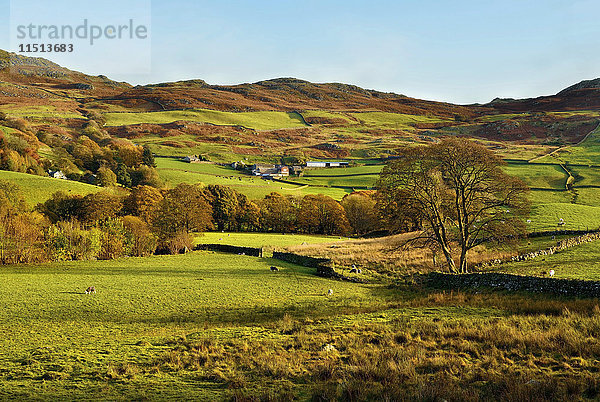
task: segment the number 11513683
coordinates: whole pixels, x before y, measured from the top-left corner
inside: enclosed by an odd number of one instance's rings
[[[53,52],[58,53],[68,53],[73,52],[74,48],[73,44],[60,44],[43,43],[39,44],[19,44],[19,53],[49,53]]]

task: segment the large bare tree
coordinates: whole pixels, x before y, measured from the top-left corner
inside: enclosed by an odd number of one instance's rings
[[[442,253],[451,273],[466,273],[468,269],[467,258],[469,250],[487,241],[504,241],[517,238],[524,233],[525,228],[522,217],[528,212],[527,187],[520,179],[507,175],[501,168],[503,161],[486,148],[468,139],[452,137],[432,145],[406,148],[401,151],[398,159],[390,163],[383,169],[378,184],[378,201],[384,216],[397,228],[420,229],[420,235],[412,239]],[[454,262],[458,255],[458,265]]]

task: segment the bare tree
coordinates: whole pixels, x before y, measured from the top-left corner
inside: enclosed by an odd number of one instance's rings
[[[515,239],[524,233],[525,227],[522,219],[528,211],[527,187],[520,179],[507,175],[501,168],[503,161],[486,148],[464,138],[447,138],[436,144],[427,146],[407,148],[400,153],[399,159],[388,164],[383,170],[378,183],[378,201],[384,214],[396,222],[396,227],[418,227],[421,233],[412,240],[442,252],[451,273],[466,273],[468,269],[467,260],[468,251],[487,241],[503,241]],[[459,262],[456,266],[454,248],[458,245]]]

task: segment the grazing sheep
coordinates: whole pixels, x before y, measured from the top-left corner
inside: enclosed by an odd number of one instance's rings
[[[549,276],[552,277],[554,276],[555,272],[552,268],[549,272]]]
[[[328,296],[332,296],[333,294],[333,290],[331,289],[329,289],[327,294]]]
[[[95,295],[96,291],[96,290],[94,286],[91,286],[86,289],[85,294],[89,294],[94,293]]]
[[[270,269],[271,271],[276,272],[274,271],[279,271],[279,269],[275,266],[271,266]]]

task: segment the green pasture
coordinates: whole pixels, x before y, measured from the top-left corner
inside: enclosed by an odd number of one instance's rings
[[[314,270],[267,259],[207,252],[197,252],[184,255],[87,262],[75,262],[34,266],[2,267],[0,271],[0,365],[0,396],[21,399],[108,399],[112,400],[167,399],[225,399],[229,389],[214,378],[191,378],[168,371],[153,371],[151,367],[163,358],[175,342],[187,337],[208,336],[214,339],[267,339],[278,336],[260,325],[281,319],[285,315],[323,317],[335,315],[342,309],[349,310],[386,301],[381,295],[374,301],[374,287],[324,279],[313,275]],[[97,294],[86,295],[83,291],[89,286],[96,286]],[[280,272],[271,272],[269,267],[275,263]],[[136,367],[146,367],[148,372],[143,373]],[[333,296],[327,296],[328,289],[333,289]]]
[[[47,200],[54,192],[62,190],[74,194],[80,194],[84,195],[99,191],[103,188],[79,182],[39,176],[22,173],[7,171],[0,171],[0,179],[7,180],[19,185],[26,200],[31,207]]]
[[[384,166],[380,161],[378,165],[368,165],[352,167],[338,168],[322,168],[308,169],[304,171],[304,177],[317,177],[344,176],[360,174],[367,174],[378,175],[381,171]],[[359,160],[356,162],[362,163],[363,161]]]
[[[306,126],[298,113],[292,112],[259,111],[255,112],[226,112],[204,109],[191,109],[189,110],[178,110],[172,111],[150,112],[118,113],[110,112],[105,114],[107,121],[107,126],[118,126],[144,123],[159,124],[163,124],[181,120],[208,123],[218,125],[238,125],[258,130],[269,130],[302,127]]]
[[[517,164],[509,163],[503,168],[506,173],[512,176],[516,176],[522,179],[528,186],[533,188],[556,189],[565,189],[567,174],[559,165],[523,164]]]
[[[555,270],[555,277],[561,279],[600,280],[600,245],[599,241],[595,241],[571,248],[556,254],[546,256],[522,262],[503,264],[501,269],[503,272],[527,275],[548,276],[543,274],[551,269]]]
[[[356,124],[359,122],[354,121],[345,114],[341,113],[332,112],[321,110],[306,110],[301,112],[305,118],[316,117],[326,118],[331,119],[341,119],[347,123],[345,124]]]
[[[0,105],[0,111],[14,117],[27,118],[65,118],[84,118],[81,114],[73,112],[57,111],[56,107],[49,105],[41,106],[43,105],[35,105],[24,107],[16,107],[13,105]]]
[[[296,185],[272,181],[244,174],[231,168],[210,164],[191,164],[167,158],[156,158],[157,166],[160,177],[164,180],[167,186],[173,187],[181,183],[195,184],[200,183],[207,185],[216,184],[229,186],[253,199],[260,199],[273,192],[278,192],[284,195],[295,195],[302,196],[308,194],[323,194],[339,200],[352,189],[344,189],[321,187],[313,187],[306,185]]]
[[[196,244],[222,244],[249,247],[281,248],[289,246],[300,245],[304,243],[309,244],[336,242],[349,239],[336,236],[308,235],[298,234],[262,233],[214,232],[207,232],[196,238]]]
[[[354,188],[355,187],[374,187],[376,182],[379,177],[378,175],[351,176],[347,177],[333,176],[329,177],[325,176],[308,176],[306,175],[299,178],[294,178],[293,181],[299,183],[310,185],[327,186],[338,186]]]
[[[585,205],[562,203],[548,203],[544,204],[534,204],[532,207],[530,217],[531,222],[527,224],[528,232],[562,230],[592,230],[600,228],[600,207]],[[558,225],[562,217],[565,225]]]
[[[415,124],[422,123],[436,123],[451,122],[451,120],[445,119],[438,117],[432,117],[384,112],[375,111],[371,112],[359,112],[349,113],[349,115],[359,120],[361,124],[375,127],[393,129],[412,129]]]

